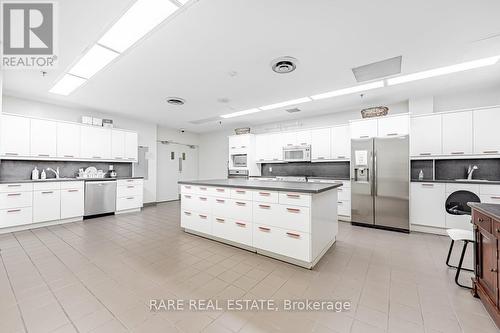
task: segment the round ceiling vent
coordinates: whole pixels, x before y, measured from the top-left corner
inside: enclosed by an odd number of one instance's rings
[[[166,99],[167,103],[174,105],[183,105],[185,104],[185,100],[183,98],[175,97],[167,97]]]
[[[272,61],[271,66],[272,70],[277,73],[282,74],[284,74],[292,72],[296,69],[298,61],[298,60],[292,57],[286,56],[285,57],[281,57],[276,59]]]

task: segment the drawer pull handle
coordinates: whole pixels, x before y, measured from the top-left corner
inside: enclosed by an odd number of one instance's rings
[[[225,220],[220,218],[216,218],[216,221],[220,223],[224,223],[225,221]]]
[[[292,198],[300,198],[300,195],[294,194],[287,194],[287,197]]]
[[[216,199],[216,202],[219,203],[223,203],[226,201],[221,199]]]
[[[192,198],[192,196],[190,195],[185,195],[184,197],[188,199]]]
[[[397,133],[388,133],[387,136],[396,136],[399,134]]]
[[[225,189],[218,189],[220,188],[216,189],[217,192],[225,192]]]
[[[75,156],[71,155],[64,155],[64,157],[68,158],[72,158]]]
[[[464,154],[464,152],[451,152],[452,155],[455,155]]]
[[[239,206],[244,206],[247,204],[243,202],[237,202],[235,203]]]
[[[287,208],[287,211],[293,213],[300,213],[300,209],[292,208]]]
[[[491,268],[490,271],[493,272],[497,272],[498,270],[494,268]]]
[[[259,227],[259,230],[263,231],[268,232],[272,229],[264,227]]]
[[[20,187],[23,185],[19,184],[11,184],[7,185],[7,187]]]
[[[199,197],[200,200],[205,201],[208,199],[205,197]]]
[[[22,194],[20,193],[10,193],[6,196],[11,196],[9,197],[14,196],[19,196]]]
[[[340,201],[338,201],[338,204],[342,204],[342,202]]]
[[[268,196],[271,194],[268,192],[259,192],[259,195],[264,196]]]
[[[208,189],[205,187],[200,187],[199,189],[204,191]]]
[[[102,158],[99,156],[93,156],[92,158],[98,159]]]
[[[322,160],[326,158],[325,157],[319,156],[317,158],[318,160]]]
[[[40,193],[44,194],[51,194],[55,192],[52,191],[44,191]]]
[[[15,209],[13,210],[8,210],[7,213],[12,213],[19,212],[22,210],[20,209]]]
[[[291,237],[296,238],[300,238],[300,234],[293,233],[289,232],[286,233],[286,234]]]
[[[359,137],[361,138],[367,138],[370,136],[366,135],[362,135],[362,136]]]
[[[429,156],[432,154],[430,153],[419,153],[420,156]]]
[[[72,189],[68,190],[68,192],[79,192],[79,190],[77,189]]]
[[[185,215],[190,216],[193,214],[189,212],[184,212]]]
[[[494,199],[500,199],[500,196],[492,196],[489,198]]]
[[[486,150],[488,151],[483,151],[483,153],[490,154],[494,154],[498,153],[498,150]]]
[[[12,156],[17,156],[20,154],[16,153],[11,153],[7,152],[6,154],[5,152],[5,155]]]
[[[268,205],[259,205],[259,207],[264,209],[268,209],[271,207]]]
[[[337,158],[344,159],[342,158],[346,158],[346,156],[339,156],[341,155],[337,156]]]
[[[207,219],[207,216],[205,215],[199,214],[199,217],[203,219]]]
[[[125,199],[130,200],[134,199],[134,197],[128,197]]]
[[[483,222],[485,221],[481,218],[478,218],[478,222],[482,223]]]
[[[47,154],[38,154],[39,157],[48,157],[51,155]]]
[[[343,191],[343,189],[342,188],[338,188],[338,191]]]
[[[245,227],[247,225],[245,223],[239,222],[235,222],[235,224],[241,227]]]
[[[244,194],[247,192],[243,190],[236,190],[236,193],[240,194]]]
[[[127,188],[134,188],[136,187],[132,185],[128,185],[130,186],[127,186]]]

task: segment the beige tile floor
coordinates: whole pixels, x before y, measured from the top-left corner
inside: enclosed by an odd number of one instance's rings
[[[82,222],[15,233],[0,236],[1,259],[0,272],[0,332],[222,332],[405,332],[498,332],[479,301],[453,283],[453,271],[445,267],[444,262],[449,243],[446,237],[414,233],[410,235],[356,227],[346,223],[341,224],[337,243],[312,271],[307,270],[209,240],[186,234],[179,228],[179,203],[175,202],[147,208],[140,213],[100,218]],[[229,299],[233,298],[314,299],[348,300],[352,302],[352,310],[340,313],[320,312],[150,312],[148,306],[150,298],[159,299]]]

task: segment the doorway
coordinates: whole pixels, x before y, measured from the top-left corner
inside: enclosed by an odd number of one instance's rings
[[[179,188],[178,181],[183,180],[193,180],[198,178],[198,150],[196,146],[163,141],[157,143],[158,166],[157,171],[157,202],[179,200],[180,193]]]

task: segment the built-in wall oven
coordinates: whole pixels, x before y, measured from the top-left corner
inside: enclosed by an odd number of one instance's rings
[[[246,168],[247,166],[247,154],[233,154],[232,156],[231,154],[232,166],[232,167],[237,168]]]
[[[284,161],[289,162],[296,162],[311,161],[311,146],[309,145],[306,145],[302,146],[287,146],[283,148],[283,157]]]

